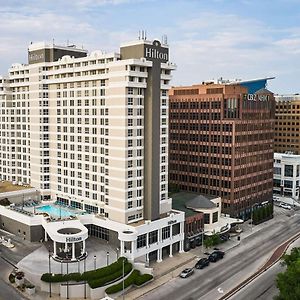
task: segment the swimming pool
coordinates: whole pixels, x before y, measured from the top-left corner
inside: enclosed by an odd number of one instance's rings
[[[74,216],[77,214],[82,214],[80,213],[75,211],[71,211],[65,208],[57,206],[51,205],[47,205],[43,206],[36,208],[36,211],[41,212],[47,213],[51,216],[56,217],[60,217],[64,218],[72,216]]]

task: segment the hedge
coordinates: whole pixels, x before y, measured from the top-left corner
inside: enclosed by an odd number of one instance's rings
[[[147,282],[147,281],[151,281],[149,280],[153,279],[153,276],[149,274],[145,274],[138,276],[136,279],[134,284],[138,286],[140,286]]]
[[[54,274],[46,273],[41,276],[41,280],[45,282],[51,282],[55,283],[59,282],[74,281],[78,282],[81,281],[87,281],[90,287],[94,289],[95,288],[103,286],[110,282],[114,281],[123,276],[123,259],[125,262],[124,267],[124,271],[126,275],[132,270],[132,264],[128,262],[126,258],[120,257],[117,262],[105,267],[98,269],[85,272],[82,274],[78,273],[60,274]]]
[[[133,284],[139,286],[152,279],[154,277],[153,276],[149,274],[145,274],[141,275],[139,270],[133,270],[133,271],[129,276],[129,277],[124,280],[124,288],[126,288]],[[113,294],[119,292],[123,289],[123,281],[119,283],[111,286],[109,287],[105,290],[106,294]]]
[[[82,281],[80,273],[59,274],[54,274],[46,273],[42,275],[41,280],[47,282],[57,282],[74,281]]]
[[[108,266],[98,269],[85,272],[82,275],[82,280],[90,281],[91,280],[97,279],[108,276],[120,270],[122,270],[123,266],[123,260],[125,261],[125,265],[127,263],[127,259],[123,257],[120,257],[117,261],[113,263]]]
[[[104,286],[105,285],[118,279],[123,276],[123,271],[122,269],[115,272],[110,274],[110,275],[100,278],[88,281],[89,284],[92,289],[93,289]],[[127,262],[124,266],[124,274],[126,275],[130,273],[132,269],[132,264]]]

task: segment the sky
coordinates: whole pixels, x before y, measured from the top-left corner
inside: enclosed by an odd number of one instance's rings
[[[46,41],[61,45],[75,44],[90,51],[99,50],[118,52],[120,44],[137,39],[139,30],[146,30],[148,39],[152,40],[166,34],[170,48],[170,60],[178,65],[173,75],[172,85],[183,85],[196,84],[206,80],[221,78],[230,79],[248,79],[275,76],[269,83],[268,88],[276,94],[287,94],[300,93],[300,0],[54,0],[0,0],[0,74],[5,75],[12,63],[27,63],[27,48],[30,42]]]

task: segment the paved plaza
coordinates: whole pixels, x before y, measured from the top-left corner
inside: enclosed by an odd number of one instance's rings
[[[88,256],[87,255],[86,261],[73,262],[65,263],[58,262],[51,258],[51,273],[61,273],[66,274],[68,266],[68,273],[75,272],[84,272],[84,264],[86,264],[86,270],[92,270],[96,267],[97,268],[105,267],[107,263],[111,264],[117,260],[117,249],[114,248],[106,242],[102,240],[91,237],[87,240],[86,244]],[[17,265],[21,269],[28,272],[28,271],[32,274],[40,275],[49,272],[49,254],[48,250],[44,244],[42,246],[27,256],[22,259]]]

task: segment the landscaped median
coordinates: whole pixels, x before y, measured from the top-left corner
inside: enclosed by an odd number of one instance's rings
[[[141,275],[140,271],[136,270],[132,270],[134,271],[124,280],[124,288],[126,288],[132,285],[140,286],[149,281],[153,279],[153,276],[149,274],[145,274]],[[123,288],[123,282],[120,282],[120,283],[113,285],[109,287],[105,290],[106,294],[112,294],[120,292]]]
[[[45,282],[60,283],[58,282],[76,281],[74,282],[86,281],[92,289],[104,286],[109,283],[116,281],[123,277],[123,259],[124,261],[124,276],[130,273],[132,269],[132,264],[128,262],[126,258],[120,257],[118,261],[106,267],[100,268],[95,270],[89,271],[82,273],[58,274],[54,274],[46,273],[41,276],[41,280]]]

